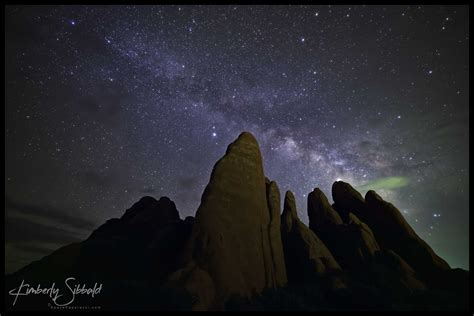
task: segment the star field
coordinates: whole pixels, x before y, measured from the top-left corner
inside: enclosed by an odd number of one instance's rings
[[[306,195],[319,186],[331,200],[331,185],[337,178],[350,183],[364,193],[371,188],[399,208],[417,233],[454,267],[468,268],[468,207],[469,23],[468,6],[171,6],[6,6],[5,89],[6,272],[13,271],[67,243],[86,238],[92,230],[110,218],[119,216],[143,195],[168,196],[175,202],[182,218],[195,213],[214,164],[224,153],[227,147],[244,129],[252,132],[260,143],[266,176],[278,183],[282,196],[287,189],[295,193],[300,218],[307,223]]]

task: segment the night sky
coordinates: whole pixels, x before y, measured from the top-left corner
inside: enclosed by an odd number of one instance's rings
[[[174,200],[182,218],[195,213],[214,164],[225,152],[227,146],[244,130],[252,132],[260,143],[266,176],[277,182],[282,195],[289,189],[295,193],[300,218],[307,224],[306,195],[319,186],[331,201],[331,184],[338,179],[349,182],[363,194],[371,188],[399,208],[417,233],[454,267],[468,268],[469,209],[468,205],[469,21],[467,6],[69,6],[6,7],[5,80],[5,154],[6,272],[10,272],[68,243],[85,239],[93,229],[112,217],[118,217],[142,196],[167,196]]]

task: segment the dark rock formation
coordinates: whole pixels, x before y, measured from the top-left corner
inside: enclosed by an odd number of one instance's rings
[[[439,272],[450,268],[446,262],[434,253],[430,246],[419,237],[402,216],[401,212],[390,203],[385,201],[373,191],[368,191],[365,198],[347,183],[339,181],[334,183],[332,188],[333,198],[338,211],[348,220],[348,214],[353,213],[370,227],[377,241],[382,249],[391,249],[404,259],[422,278],[425,281],[431,283]]]
[[[328,247],[344,269],[357,269],[367,264],[371,259],[376,251],[379,250],[379,246],[370,228],[356,217],[353,213],[347,212],[345,214],[346,222],[344,223],[338,213],[329,203],[326,197],[322,191],[316,188],[308,196],[308,208],[309,226],[322,240]]]
[[[430,282],[441,271],[450,269],[449,265],[443,259],[436,255],[430,246],[419,237],[402,216],[401,212],[390,203],[385,201],[377,194],[373,191],[368,191],[365,198],[366,204],[365,215],[370,226],[372,227],[377,239],[384,248],[392,249],[414,268],[426,281]]]
[[[204,192],[195,219],[190,239],[184,254],[184,262],[208,273],[214,283],[215,295],[215,308],[220,308],[231,295],[246,297],[262,292],[264,288],[285,284],[284,260],[278,243],[280,239],[275,228],[277,211],[273,201],[269,208],[267,201],[267,194],[261,154],[256,139],[249,133],[242,133],[237,140],[228,146],[226,153],[214,166],[209,183]],[[206,306],[205,302],[196,301],[196,306]],[[206,291],[206,288],[193,288],[199,292]],[[268,193],[273,198],[274,190]],[[199,293],[191,293],[197,298]]]
[[[415,270],[404,260],[392,250],[384,250],[375,252],[375,259],[371,266],[371,270],[375,276],[378,287],[387,288],[397,293],[405,293],[406,291],[419,290],[426,290],[426,285],[417,278]]]
[[[109,294],[116,293],[115,297],[109,297],[110,301],[104,301],[104,308],[112,306],[119,306],[115,300],[122,295],[133,295],[125,291],[137,291],[126,287],[128,283],[141,283],[148,288],[164,281],[169,274],[176,269],[179,256],[182,252],[190,234],[193,218],[189,217],[184,221],[179,219],[179,215],[174,203],[168,197],[163,197],[157,200],[151,197],[144,197],[127,210],[121,218],[112,218],[98,228],[84,241],[63,247],[38,261],[32,263],[8,277],[8,284],[16,284],[23,279],[36,281],[43,284],[48,283],[64,284],[65,279],[72,276],[84,282],[104,282]],[[138,302],[131,299],[131,304]]]
[[[129,209],[125,213],[120,219],[111,219],[92,233],[90,237],[83,242],[77,268],[79,276],[91,278],[114,279],[118,277],[125,278],[162,279],[176,268],[177,260],[190,233],[190,226],[179,218],[179,214],[173,201],[166,197],[162,197],[158,201],[151,197],[143,197]]]
[[[435,289],[449,293],[467,293],[459,288],[466,288],[468,273],[459,273],[458,283],[448,281],[447,275],[456,275],[446,262],[434,253],[430,246],[419,237],[402,216],[401,212],[390,203],[385,201],[373,191],[368,191],[365,198],[347,183],[338,181],[333,184],[332,191],[334,202],[332,207],[322,192],[316,189],[308,195],[308,216],[310,221],[309,225],[321,238],[331,251],[344,270],[350,273],[353,285],[373,282],[389,302],[402,301],[414,293],[429,293],[430,289]],[[432,294],[423,294],[423,299]]]
[[[192,295],[191,300],[191,308],[195,311],[204,311],[216,308],[216,299],[217,295],[215,285],[214,287],[214,282],[208,272],[200,268],[191,260],[185,267],[174,272],[168,279],[168,286],[171,287],[183,288]]]
[[[9,275],[6,283],[16,284],[23,279],[26,280],[33,280],[38,283],[45,283],[52,280],[61,279],[63,280],[71,275],[71,273],[76,267],[77,260],[81,253],[82,243],[72,243],[58,249],[49,255],[39,260],[33,262],[22,268],[11,275]]]
[[[312,231],[301,222],[298,217],[294,197],[291,191],[287,191],[285,195],[284,208],[282,215],[282,226],[281,226],[283,246],[289,282],[296,283],[319,282],[324,281],[328,282],[333,289],[346,287],[341,279],[337,277],[341,269],[329,250],[313,231]]]
[[[340,216],[331,206],[327,198],[324,194],[319,188],[315,188],[312,192],[308,194],[308,207],[309,227],[314,231],[323,230],[327,230],[337,225],[344,224]]]
[[[274,264],[271,270],[267,271],[269,275],[268,280],[273,280],[267,284],[267,287],[280,287],[285,285],[287,280],[286,268],[284,262],[284,255],[281,237],[281,223],[280,214],[281,210],[280,201],[280,191],[275,181],[267,181],[266,186],[267,202],[270,214],[270,222],[269,226],[271,257],[274,258],[273,262]]]
[[[332,195],[334,202],[334,207],[339,213],[344,221],[347,221],[349,213],[353,213],[360,219],[366,223],[365,208],[365,203],[364,199],[360,193],[347,183],[340,181],[335,181],[332,187]]]
[[[357,257],[359,257],[361,261],[365,261],[370,260],[369,258],[373,257],[376,251],[380,249],[376,239],[371,229],[365,223],[361,221],[353,214],[349,212],[348,219],[348,224],[347,226],[350,238],[354,241],[355,245],[354,249],[356,249]]]
[[[330,204],[323,192],[316,187],[308,196],[309,228],[299,220],[293,193],[286,191],[283,212],[280,217],[280,193],[276,183],[265,178],[260,151],[255,139],[250,133],[243,133],[227,149],[226,153],[215,165],[195,217],[189,216],[181,220],[175,204],[168,198],[143,197],[119,218],[110,219],[98,228],[84,241],[66,246],[6,277],[6,289],[17,288],[22,280],[35,284],[63,284],[66,277],[75,276],[82,283],[102,282],[104,287],[103,294],[91,301],[89,297],[76,299],[76,305],[96,305],[106,309],[129,309],[166,310],[277,309],[304,310],[329,309],[446,310],[467,309],[469,301],[469,271],[451,268],[414,231],[396,208],[371,190],[364,197],[347,183],[337,181],[332,188],[334,204]],[[48,309],[49,297],[26,296],[17,309]],[[6,291],[5,301],[11,309],[13,297]]]
[[[152,197],[148,196],[143,197],[129,209],[127,209],[125,214],[120,218],[131,225],[146,226],[156,227],[165,225],[169,223],[179,221],[179,215],[174,202],[167,197],[161,197],[158,201]]]

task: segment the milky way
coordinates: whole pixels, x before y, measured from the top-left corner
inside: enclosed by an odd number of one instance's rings
[[[454,267],[468,268],[468,206],[469,22],[467,6],[66,6],[17,7],[6,7],[6,103],[5,107],[6,271],[13,271],[65,244],[86,238],[92,230],[109,218],[118,217],[143,195],[167,196],[174,200],[182,218],[195,213],[214,164],[224,153],[227,146],[244,130],[252,132],[260,143],[266,176],[277,182],[282,193],[290,189],[296,194],[299,216],[307,223],[306,195],[319,186],[331,201],[331,184],[338,179],[349,182],[363,193],[372,188],[399,208],[418,234]]]

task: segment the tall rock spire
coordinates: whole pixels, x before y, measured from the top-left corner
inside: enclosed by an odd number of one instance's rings
[[[326,281],[331,289],[343,288],[346,286],[339,277],[338,274],[341,270],[340,266],[324,243],[319,239],[317,235],[301,222],[298,217],[294,195],[291,191],[287,191],[285,195],[284,208],[282,215],[282,223],[281,227],[282,233],[282,239],[289,282],[297,284],[310,282]]]
[[[279,231],[275,229],[279,223],[275,217],[279,212],[275,200],[275,190],[270,183],[268,195],[266,186],[261,154],[258,143],[252,134],[244,132],[228,147],[225,155],[215,164],[208,184],[203,194],[196,216],[191,235],[184,256],[185,262],[191,262],[208,274],[214,283],[216,308],[220,308],[229,296],[234,295],[249,297],[255,293],[259,293],[265,288],[286,284],[284,260],[282,253]],[[269,209],[268,197],[271,203]]]
[[[281,226],[281,218],[280,193],[276,182],[272,181],[266,181],[267,202],[270,216],[269,232],[271,256],[273,258],[272,262],[273,266],[272,265],[273,274],[272,272],[273,282],[266,284],[270,287],[279,287],[285,285],[287,280],[286,268],[284,262],[284,256],[280,230]]]

